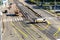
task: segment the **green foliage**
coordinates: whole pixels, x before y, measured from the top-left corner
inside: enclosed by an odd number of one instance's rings
[[[34,0],[37,6],[41,5],[40,4],[40,0]]]
[[[37,6],[41,6],[40,5],[44,6],[55,5],[54,1],[55,2],[55,0],[33,0],[29,0],[33,3],[36,3]],[[59,5],[60,5],[60,2],[58,2],[60,0],[56,0],[57,2],[56,3]]]
[[[28,0],[31,2],[40,2],[40,0]]]
[[[2,4],[1,0],[0,2],[0,6]]]
[[[34,2],[34,0],[29,0],[30,2]]]

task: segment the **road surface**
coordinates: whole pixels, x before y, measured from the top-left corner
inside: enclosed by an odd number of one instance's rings
[[[42,12],[40,13],[43,17],[46,17],[48,21],[49,20],[51,22],[51,25],[48,25],[46,23],[34,23],[34,20],[33,20],[34,18],[40,18],[33,12],[31,10],[24,6],[22,3],[19,2],[20,1],[14,0],[14,2],[20,11],[21,11],[21,14],[23,14],[24,18],[20,16],[6,16],[6,14],[4,14],[4,16],[3,16],[3,20],[6,20],[6,21],[4,21],[4,31],[3,31],[3,35],[2,36],[3,39],[2,40],[56,40],[55,36],[53,34],[56,32],[58,27],[56,28],[56,26],[60,26],[60,24],[59,25],[55,25],[58,24],[60,22],[56,17],[53,17],[53,16],[41,10],[39,11]],[[10,13],[14,13],[14,12],[12,12],[13,9],[10,9],[11,11]],[[50,19],[47,18],[52,17],[53,19],[50,18]],[[48,28],[45,27],[50,26]],[[55,24],[55,23],[57,23]],[[41,13],[42,13],[42,14]]]

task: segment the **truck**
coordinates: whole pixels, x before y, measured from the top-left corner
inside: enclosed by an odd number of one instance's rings
[[[34,22],[39,23],[40,22],[41,23],[45,23],[49,25],[52,24],[45,18],[38,18],[34,19]]]
[[[38,22],[46,22],[46,19],[44,18],[37,18],[33,21]]]

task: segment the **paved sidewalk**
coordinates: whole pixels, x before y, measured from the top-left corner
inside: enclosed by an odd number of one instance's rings
[[[4,22],[4,31],[2,36],[2,40],[19,40],[20,38],[16,35],[18,34],[14,32],[16,32],[12,25],[11,25],[9,20],[8,19],[9,22]],[[13,3],[11,6],[11,7],[10,11],[7,7],[6,9],[8,10],[8,14],[15,14],[15,11],[18,10],[15,4]],[[12,19],[14,18],[9,16],[8,18],[4,13],[4,19],[8,20],[6,19],[10,18]],[[20,16],[19,17],[23,16],[21,15],[23,14],[19,13]],[[12,2],[13,2],[13,1],[12,0]]]

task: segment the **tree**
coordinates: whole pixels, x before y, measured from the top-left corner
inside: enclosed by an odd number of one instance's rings
[[[37,6],[40,6],[40,0],[35,0]]]
[[[28,0],[33,3],[34,3],[34,0]]]
[[[0,5],[2,5],[2,1],[0,0]]]

